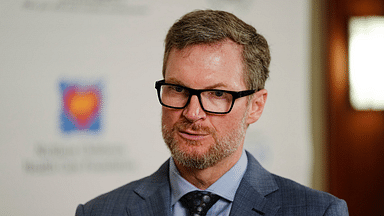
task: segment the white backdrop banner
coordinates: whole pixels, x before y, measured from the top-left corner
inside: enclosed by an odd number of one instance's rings
[[[245,147],[259,159],[263,166],[272,172],[295,180],[306,185],[310,185],[312,158],[312,143],[310,133],[309,98],[309,27],[309,0],[277,0],[273,1],[255,0],[230,1],[210,0],[166,0],[160,1],[148,0],[1,0],[0,5],[0,210],[0,215],[52,215],[59,216],[74,215],[77,205],[124,184],[153,173],[170,155],[162,139],[160,125],[161,106],[157,100],[154,82],[162,78],[161,73],[164,38],[169,27],[184,14],[195,9],[209,8],[227,10],[254,26],[269,41],[272,57],[270,80],[265,87],[269,92],[267,104],[262,118],[248,129]]]

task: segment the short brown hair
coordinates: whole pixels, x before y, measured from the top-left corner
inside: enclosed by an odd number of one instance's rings
[[[242,55],[245,70],[244,73],[245,82],[248,89],[263,89],[266,80],[269,76],[270,53],[267,41],[262,35],[258,34],[255,28],[247,24],[232,14],[224,11],[210,10],[196,10],[185,15],[175,22],[168,32],[165,41],[165,49],[163,63],[163,77],[165,76],[166,66],[171,49],[174,48],[181,50],[191,45],[204,44],[212,44],[217,43],[226,39],[230,39],[243,47]]]

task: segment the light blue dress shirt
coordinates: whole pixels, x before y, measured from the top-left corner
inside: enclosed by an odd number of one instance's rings
[[[221,197],[210,209],[207,214],[207,216],[229,216],[229,215],[236,192],[246,170],[248,161],[247,156],[244,149],[242,155],[238,162],[227,172],[206,190],[207,191],[217,194]],[[180,174],[174,163],[173,158],[171,158],[170,163],[170,167],[169,172],[171,188],[171,208],[173,216],[187,216],[187,209],[183,207],[179,199],[186,194],[192,191],[200,190],[190,183],[183,178]]]

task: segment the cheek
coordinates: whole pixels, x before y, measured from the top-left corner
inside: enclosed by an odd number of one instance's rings
[[[219,118],[211,118],[210,120],[211,124],[215,131],[217,135],[222,136],[229,133],[232,130],[235,123],[234,121],[233,123],[233,119],[227,118],[226,119],[226,115],[223,119],[223,117]]]
[[[234,130],[238,130],[238,128],[242,125],[243,117],[244,117],[243,113],[237,113],[233,112],[235,113],[230,113],[225,116],[224,118],[212,119],[212,123],[215,127],[215,131],[216,130],[218,134],[227,134],[233,132]]]
[[[175,110],[171,110],[167,108],[163,107],[162,110],[162,124],[168,126],[172,126],[178,119],[178,117],[177,116],[181,115],[177,113],[180,113]]]

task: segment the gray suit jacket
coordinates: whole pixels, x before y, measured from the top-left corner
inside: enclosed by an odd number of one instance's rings
[[[230,214],[232,216],[272,216],[276,215],[285,216],[290,215],[295,216],[308,215],[313,216],[322,215],[333,216],[348,215],[347,206],[345,202],[329,194],[311,189],[292,181],[275,175],[270,173],[263,168],[252,155],[247,152],[248,160],[248,166],[245,174],[236,193]],[[163,216],[171,215],[170,204],[169,161],[167,161],[152,175],[137,181],[135,181],[95,198],[84,205],[78,205],[76,212],[76,216]]]

